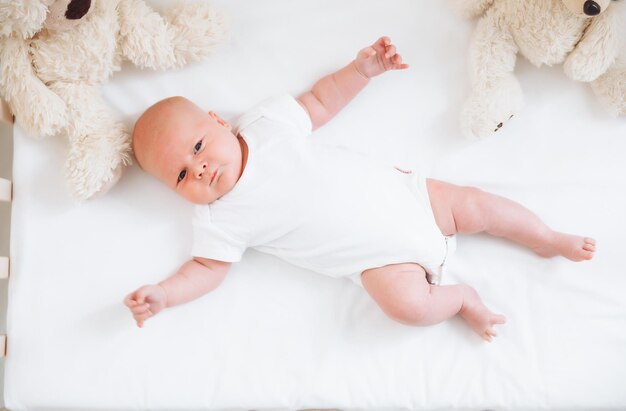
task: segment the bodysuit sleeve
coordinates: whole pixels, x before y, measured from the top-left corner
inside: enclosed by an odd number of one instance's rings
[[[274,124],[289,128],[290,132],[289,134],[299,138],[307,136],[312,133],[312,124],[308,114],[295,98],[288,94],[282,94],[264,101],[254,108],[247,112],[236,121],[236,132],[242,131],[260,119],[264,119],[268,120]]]
[[[247,248],[247,244],[230,233],[226,229],[215,224],[211,221],[210,208],[206,206],[197,206],[193,221],[193,243],[191,252],[192,256],[227,262],[236,262],[241,260],[243,254]]]

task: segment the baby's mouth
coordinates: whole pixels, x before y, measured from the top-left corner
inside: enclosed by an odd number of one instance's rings
[[[211,173],[210,178],[209,185],[212,185],[217,176],[218,170],[216,169]]]

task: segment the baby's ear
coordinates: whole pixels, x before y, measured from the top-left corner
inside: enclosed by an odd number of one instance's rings
[[[208,113],[210,117],[211,117],[215,120],[221,125],[225,127],[230,130],[232,129],[231,125],[214,112],[213,111],[209,111]]]

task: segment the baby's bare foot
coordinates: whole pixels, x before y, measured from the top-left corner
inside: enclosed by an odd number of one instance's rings
[[[497,335],[493,328],[494,325],[499,324],[503,324],[506,322],[506,318],[502,315],[496,314],[490,311],[482,302],[476,291],[472,287],[467,287],[462,308],[459,313],[461,316],[468,324],[480,337],[489,342]]]
[[[540,255],[546,257],[551,257],[560,255],[574,261],[580,261],[592,259],[596,250],[596,241],[592,238],[573,235],[558,232],[554,232],[550,241],[546,244],[535,248],[535,251]]]

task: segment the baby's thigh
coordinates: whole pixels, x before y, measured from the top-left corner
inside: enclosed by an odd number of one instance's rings
[[[427,301],[430,285],[426,279],[426,273],[423,267],[415,263],[401,263],[365,270],[361,275],[362,283],[367,292],[388,316],[401,322],[413,313],[421,311],[422,307]]]
[[[426,182],[430,203],[436,223],[439,228],[444,235],[451,235],[456,234],[457,230],[453,209],[455,204],[459,201],[459,197],[460,193],[463,188],[446,182],[428,178]]]

